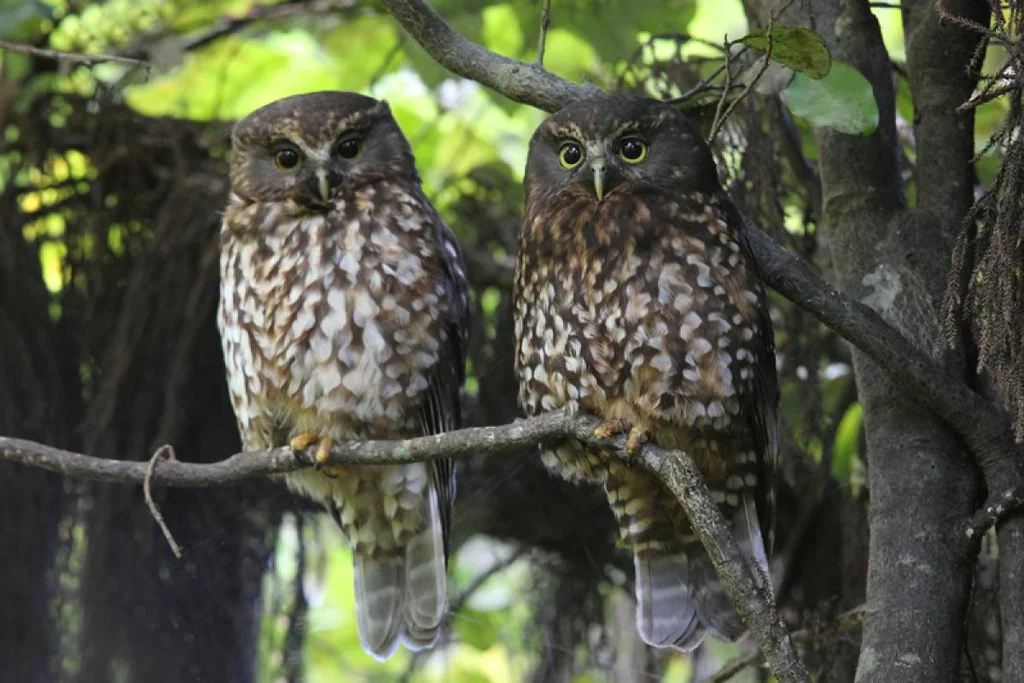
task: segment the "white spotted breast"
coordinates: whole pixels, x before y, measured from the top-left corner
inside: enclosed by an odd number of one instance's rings
[[[417,412],[447,333],[442,321],[448,304],[432,212],[422,210],[418,198],[386,184],[364,188],[326,213],[294,216],[287,203],[261,205],[260,213],[249,220],[260,229],[235,235],[226,226],[222,255],[222,329],[231,329],[225,337],[225,357],[238,359],[228,371],[232,392],[262,397],[263,409],[288,422],[319,422],[319,417],[349,425],[355,436],[415,434],[419,425]]]

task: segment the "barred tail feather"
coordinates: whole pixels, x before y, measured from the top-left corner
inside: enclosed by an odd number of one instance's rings
[[[446,607],[446,566],[442,520],[438,495],[434,482],[430,481],[427,488],[428,494],[426,501],[426,527],[410,541],[405,552],[405,607],[404,616],[405,628],[401,639],[411,650],[419,650],[432,646],[437,640]]]
[[[688,651],[693,649],[703,640],[706,630],[699,618],[690,590],[688,560],[685,553],[671,555],[638,555],[634,556],[637,607],[636,612],[637,629],[643,641],[649,645],[662,648],[675,647]]]
[[[648,550],[635,556],[637,612],[637,628],[644,642],[655,647],[672,647],[685,651],[694,650],[709,632],[723,640],[735,640],[743,633],[744,627],[726,595],[709,556],[698,541],[690,541],[676,552]],[[769,576],[767,556],[754,502],[752,496],[744,495],[742,503],[734,512],[733,533],[759,584]]]
[[[404,599],[402,586],[406,560],[402,557],[373,558],[354,553],[354,581],[358,627],[361,643],[365,651],[381,662],[387,660],[397,649],[398,639],[402,626],[402,614]]]

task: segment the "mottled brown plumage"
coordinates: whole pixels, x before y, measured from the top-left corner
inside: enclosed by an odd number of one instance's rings
[[[463,266],[455,238],[422,193],[411,150],[385,103],[351,93],[323,92],[282,99],[252,113],[237,125],[233,133],[232,190],[222,229],[220,326],[232,401],[246,450],[316,444],[325,453],[333,440],[413,437],[453,429],[459,425],[459,396],[468,331],[468,298]],[[289,485],[324,504],[353,548],[359,632],[365,649],[378,658],[390,657],[400,639],[415,650],[434,643],[445,607],[447,537],[455,484],[450,461],[389,467],[333,468],[329,471],[302,471],[286,476]]]
[[[547,119],[532,137],[526,174],[526,209],[520,236],[515,285],[517,353],[515,358],[522,407],[531,415],[557,408],[594,413],[604,420],[600,433],[629,432],[628,448],[636,449],[649,440],[663,447],[687,450],[699,464],[715,497],[753,563],[766,572],[772,537],[778,392],[771,325],[765,291],[744,238],[740,218],[720,189],[711,152],[685,117],[670,106],[647,99],[615,95],[578,101]],[[622,538],[635,554],[638,630],[647,644],[690,650],[699,644],[708,630],[732,640],[743,628],[725,597],[715,573],[677,501],[648,472],[576,443],[563,443],[541,453],[546,466],[568,479],[602,484],[618,520]]]

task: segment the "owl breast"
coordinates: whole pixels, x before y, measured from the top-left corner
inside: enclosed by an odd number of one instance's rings
[[[447,305],[439,259],[426,221],[421,218],[413,198],[389,202],[386,209],[373,209],[373,188],[366,188],[349,201],[339,200],[330,213],[290,216],[287,203],[261,205],[247,223],[259,228],[234,238],[228,231],[222,250],[223,298],[222,314],[234,320],[222,320],[231,391],[244,434],[250,417],[267,412],[299,432],[329,423],[342,433],[335,438],[412,435],[418,430],[417,408],[429,383],[429,373],[437,365],[445,332],[441,322]]]
[[[652,208],[641,204],[629,207],[629,216],[648,217],[635,229],[620,226],[615,236],[606,240],[578,229],[562,239],[535,237],[526,242],[518,272],[517,357],[521,404],[530,415],[562,407],[572,412],[582,409],[604,418],[649,426],[655,435],[669,427],[691,432],[728,429],[741,410],[743,396],[749,394],[755,358],[759,288],[724,218],[711,206],[672,205]],[[586,479],[598,468],[597,456],[564,449],[557,455]],[[538,217],[531,226],[528,219],[523,230],[551,230]],[[649,223],[652,211],[665,222],[659,226]]]

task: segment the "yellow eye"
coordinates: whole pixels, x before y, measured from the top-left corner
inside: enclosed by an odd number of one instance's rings
[[[582,148],[578,143],[572,142],[567,142],[561,146],[559,154],[559,159],[563,168],[570,170],[578,166],[584,160],[584,153]]]
[[[647,153],[647,144],[638,138],[630,137],[620,141],[618,149],[618,153],[621,158],[628,163],[635,164],[642,162],[645,158]]]
[[[277,151],[274,156],[275,163],[278,168],[283,171],[291,170],[297,166],[300,160],[299,155],[296,151],[288,148],[285,148]]]

